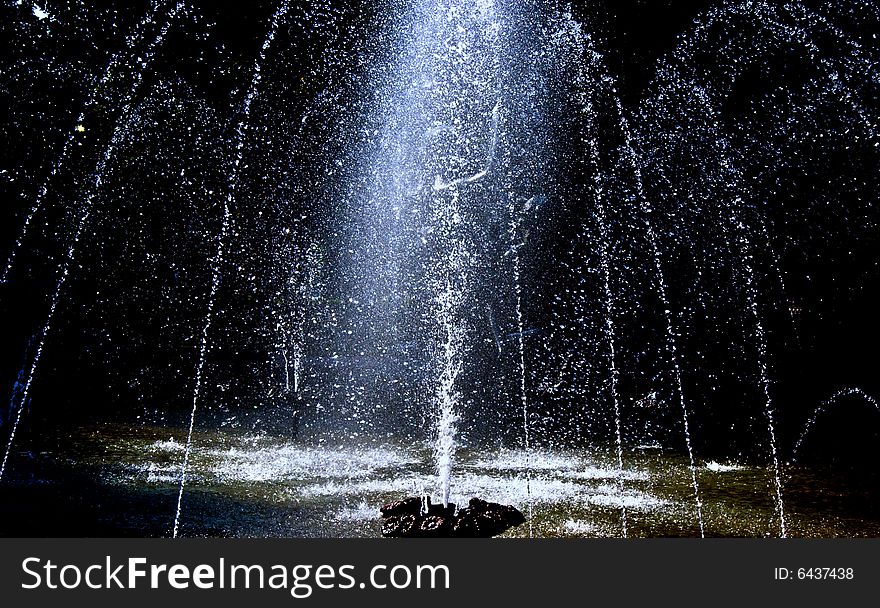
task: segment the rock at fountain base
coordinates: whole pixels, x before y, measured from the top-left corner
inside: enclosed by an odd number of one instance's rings
[[[451,504],[445,508],[441,505],[432,505],[429,498],[411,497],[403,500],[385,505],[380,510],[383,520],[382,535],[388,537],[431,538],[453,537],[466,538],[491,537],[499,534],[526,521],[524,515],[514,507],[485,501],[477,498],[471,498],[468,507],[456,512],[455,505]]]

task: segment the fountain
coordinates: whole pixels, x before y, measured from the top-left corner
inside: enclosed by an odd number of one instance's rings
[[[609,6],[594,11],[532,0],[387,0],[362,8],[331,0],[267,1],[238,12],[149,0],[133,15],[14,2],[3,8],[2,33],[34,47],[4,60],[1,95],[25,94],[23,76],[40,74],[60,100],[50,127],[23,118],[40,99],[11,102],[7,125],[25,124],[0,168],[16,219],[1,237],[11,246],[0,284],[11,332],[2,368],[14,385],[3,429],[0,490],[6,502],[52,506],[47,497],[70,496],[88,533],[341,536],[410,535],[637,536],[773,536],[878,535],[880,519],[822,512],[809,499],[833,481],[820,473],[828,452],[815,437],[832,404],[859,398],[874,407],[873,361],[853,354],[880,332],[872,309],[877,293],[877,50],[871,34],[880,14],[870,3],[716,2],[678,22],[670,10],[647,67],[630,67],[623,36],[637,19]],[[123,19],[130,33],[118,41],[102,23]],[[856,384],[818,406],[813,396]]]

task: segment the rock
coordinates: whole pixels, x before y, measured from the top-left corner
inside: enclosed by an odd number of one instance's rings
[[[526,521],[524,515],[514,507],[485,501],[478,498],[472,498],[467,508],[456,511],[455,505],[432,505],[429,498],[410,497],[403,500],[387,504],[380,508],[383,519],[382,535],[386,537],[492,537]]]
[[[418,532],[420,537],[448,537],[452,535],[454,525],[452,517],[447,517],[440,515],[434,515],[428,514],[423,517],[420,522]]]
[[[380,512],[384,518],[392,516],[406,514],[419,515],[421,511],[423,502],[421,498],[417,497],[414,497],[387,504],[380,508]]]
[[[514,507],[485,501],[477,498],[472,498],[469,502],[469,506],[458,513],[454,527],[454,535],[458,537],[491,537],[502,533],[508,529],[520,525],[526,521],[524,515]]]
[[[385,518],[383,522],[382,533],[384,537],[413,537],[418,536],[419,525],[418,515],[408,514],[392,515]]]

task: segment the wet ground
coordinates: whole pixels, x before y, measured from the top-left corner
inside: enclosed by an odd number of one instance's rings
[[[216,430],[196,432],[181,521],[182,536],[284,537],[371,537],[380,535],[379,505],[426,490],[437,496],[429,446],[353,439],[300,442],[268,435]],[[549,537],[621,537],[624,510],[630,537],[700,536],[688,460],[645,446],[627,451],[624,474],[618,476],[612,452],[598,447],[575,450],[492,451],[460,449],[453,480],[451,501],[464,505],[471,496],[513,505],[532,516],[531,522],[509,531],[509,535]],[[0,534],[7,536],[165,536],[170,533],[175,512],[185,429],[105,424],[79,429],[47,448],[27,449],[13,453],[10,468],[0,487]],[[788,466],[783,471],[786,522],[790,537],[880,537],[880,516],[875,495],[834,475]],[[771,470],[732,462],[699,461],[697,472],[706,536],[775,536],[780,533]]]

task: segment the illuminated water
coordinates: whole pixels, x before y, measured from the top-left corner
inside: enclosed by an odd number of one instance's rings
[[[325,537],[380,536],[379,506],[431,484],[431,444],[411,445],[392,440],[375,443],[349,438],[294,442],[274,436],[224,430],[194,433],[181,535]],[[620,535],[620,510],[626,508],[630,536],[692,536],[700,534],[693,510],[690,460],[646,446],[633,450],[623,476],[618,476],[615,448],[611,445],[572,450],[477,450],[461,447],[450,500],[461,505],[472,496],[484,496],[525,509],[530,500],[534,506],[533,535],[547,537],[615,537]],[[103,426],[80,429],[52,450],[20,455],[43,473],[32,479],[13,477],[1,492],[5,502],[15,496],[16,516],[8,503],[1,530],[4,534],[43,535],[167,535],[177,499],[180,459],[185,449],[186,428]],[[762,537],[774,533],[773,470],[740,463],[700,461],[695,468],[703,495],[705,535]],[[789,534],[796,537],[875,536],[880,532],[880,518],[869,512],[877,499],[851,491],[831,475],[803,468],[786,468],[785,480],[789,493]],[[529,536],[527,524],[509,531],[506,536]],[[532,471],[528,491],[521,479],[527,467]]]

